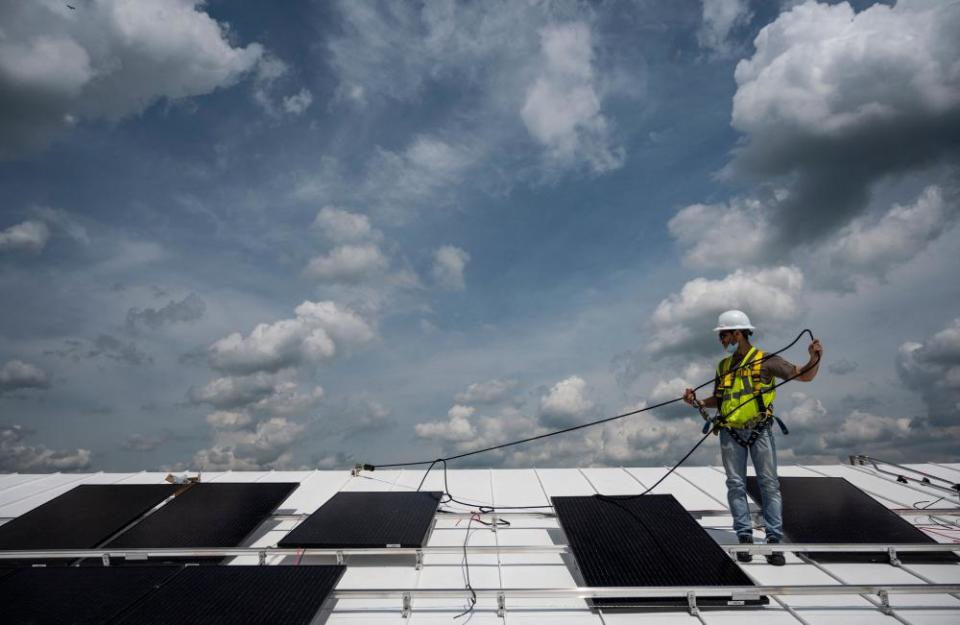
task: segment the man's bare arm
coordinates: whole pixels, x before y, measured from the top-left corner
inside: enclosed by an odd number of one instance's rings
[[[813,340],[808,348],[810,359],[807,364],[802,367],[796,367],[795,374],[797,380],[807,382],[812,381],[816,376],[818,372],[821,358],[822,358],[823,349],[819,340]]]

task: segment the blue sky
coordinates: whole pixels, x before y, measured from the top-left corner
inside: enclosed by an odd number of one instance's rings
[[[824,367],[816,382],[781,388],[776,407],[793,432],[779,441],[783,462],[834,462],[856,452],[905,461],[955,460],[960,423],[960,287],[954,275],[959,250],[957,172],[960,141],[960,4],[929,1],[816,3],[713,0],[674,2],[149,2],[45,0],[0,8],[0,293],[0,471],[334,467],[435,457],[538,433],[667,399],[709,378],[721,352],[711,329],[719,311],[742,307],[758,325],[757,345],[776,350],[809,326],[825,344]],[[470,461],[488,467],[670,464],[698,439],[699,417],[689,408],[676,407]],[[718,449],[707,444],[691,462],[714,462]],[[784,355],[802,365],[807,353],[800,345]]]

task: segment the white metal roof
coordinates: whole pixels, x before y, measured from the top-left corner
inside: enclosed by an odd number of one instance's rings
[[[578,598],[508,598],[503,618],[497,616],[496,598],[481,598],[469,623],[543,623],[605,625],[636,623],[690,624],[847,625],[901,622],[913,625],[957,625],[960,621],[960,597],[946,594],[891,595],[892,616],[881,613],[876,596],[781,596],[765,608],[706,610],[695,616],[683,610],[649,613],[597,613]],[[666,468],[630,468],[449,470],[449,489],[457,499],[485,505],[548,505],[550,495],[632,494],[643,490],[662,476]],[[509,552],[508,546],[557,545],[565,542],[555,517],[531,514],[510,516],[511,526],[497,531],[472,525],[470,546],[493,545],[498,551],[469,556],[471,579],[475,588],[576,588],[578,584],[569,554]],[[348,471],[288,471],[204,473],[203,482],[294,481],[301,485],[281,506],[278,514],[287,515],[266,521],[246,543],[251,547],[271,547],[300,521],[290,515],[310,514],[338,491],[414,490],[424,472],[401,470],[364,473],[354,478]],[[813,564],[788,553],[786,567],[770,567],[761,556],[742,568],[759,585],[920,584],[960,584],[960,564]],[[347,556],[348,569],[336,589],[464,588],[460,553],[426,554],[420,570],[406,556]],[[0,474],[0,523],[18,516],[80,484],[161,483],[165,473]],[[736,543],[727,506],[723,471],[717,467],[682,467],[653,492],[673,494],[686,509],[702,514],[700,522],[719,543]],[[932,502],[945,493],[919,483],[902,484],[867,465],[780,466],[782,476],[837,476],[845,478],[916,525],[927,525],[929,512],[903,513],[919,501]],[[464,606],[464,597],[414,598],[412,615],[403,619],[397,598],[338,599],[316,622],[413,625],[449,622]],[[464,517],[439,515],[427,546],[463,546],[467,523]],[[960,483],[960,464],[923,464],[910,466]],[[442,472],[430,473],[423,489],[443,490]],[[956,497],[935,503],[929,510],[957,511]],[[960,531],[929,534],[940,543],[960,539]],[[232,564],[257,564],[256,554],[234,558]],[[291,556],[269,555],[267,564],[290,563]],[[305,556],[302,563],[330,563],[330,558]],[[445,509],[465,509],[455,504],[444,504]]]

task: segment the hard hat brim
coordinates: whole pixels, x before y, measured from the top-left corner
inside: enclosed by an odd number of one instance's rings
[[[739,324],[740,325],[719,326],[713,329],[713,332],[716,332],[730,330],[755,330],[755,327],[751,325],[747,325]]]

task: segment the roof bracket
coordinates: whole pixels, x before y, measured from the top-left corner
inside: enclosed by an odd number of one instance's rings
[[[696,602],[696,593],[693,591],[687,591],[687,601],[689,613],[693,616],[699,616],[699,609]]]
[[[338,565],[343,565],[344,563],[344,556],[343,552],[338,550],[336,553],[336,561]]]
[[[266,564],[266,550],[262,550],[258,552],[258,562],[260,566],[262,566]]]
[[[503,619],[505,612],[505,593],[501,591],[497,595],[497,602],[498,606],[497,611],[497,616]]]
[[[412,608],[412,601],[410,592],[403,592],[402,597],[402,618],[409,618]]]
[[[894,566],[901,566],[901,562],[894,547],[888,547],[887,551],[890,564]]]
[[[421,570],[423,566],[423,560],[424,558],[422,550],[416,550],[416,557],[415,570]]]
[[[103,553],[101,556],[102,563],[104,567],[110,566],[111,562],[110,557],[108,553]]]
[[[880,590],[878,593],[881,603],[880,610],[886,615],[892,615],[892,609],[890,605],[889,596],[888,592],[885,590]]]

